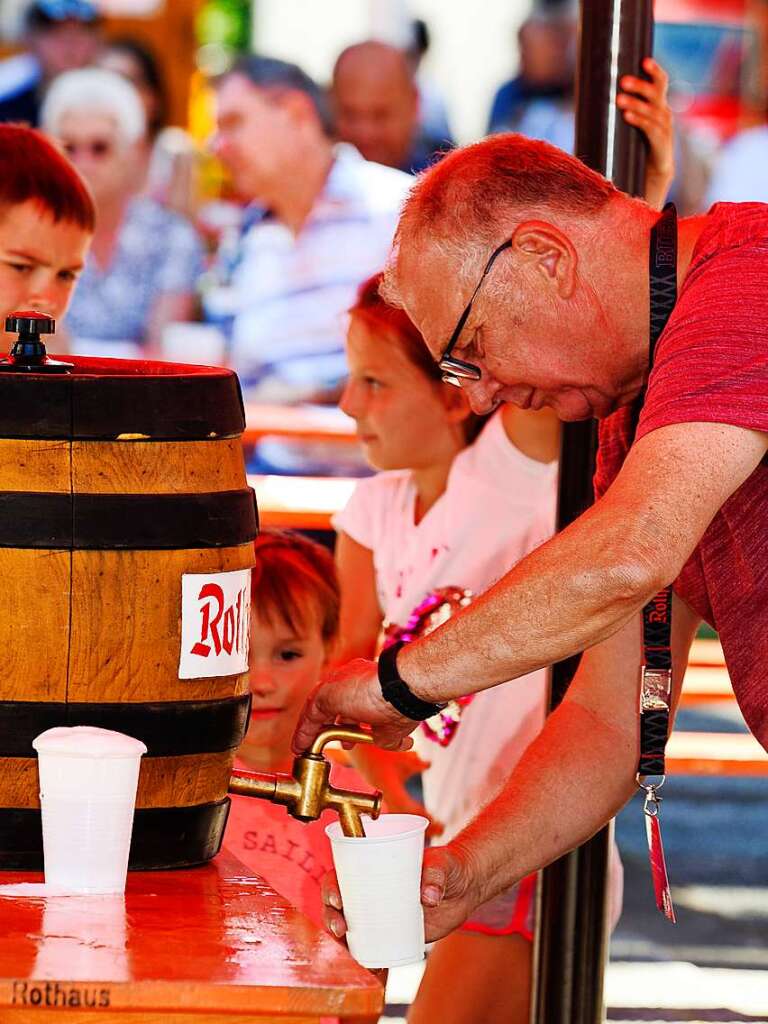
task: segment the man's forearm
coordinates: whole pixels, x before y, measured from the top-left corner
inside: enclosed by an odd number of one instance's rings
[[[617,531],[615,542],[608,540],[596,548],[586,514],[580,522],[528,556],[479,599],[430,635],[410,645],[398,655],[398,670],[413,691],[424,700],[442,701],[486,688],[547,666],[594,645],[611,635],[655,594],[660,579],[629,559]]]
[[[596,722],[592,713],[580,705],[566,703],[548,719],[546,730],[531,744],[501,793],[453,840],[457,849],[468,862],[473,878],[480,882],[483,900],[490,899],[528,874],[543,867],[588,839],[617,813],[634,791],[636,746],[626,729]]]
[[[527,749],[499,795],[456,837],[457,851],[467,860],[472,876],[480,882],[483,898],[488,898],[579,845],[613,817],[634,791],[639,752],[638,704],[642,630],[638,615],[607,641],[587,651],[562,703],[548,718],[541,733]],[[680,693],[689,649],[700,618],[681,601],[675,597],[672,619],[673,699]]]

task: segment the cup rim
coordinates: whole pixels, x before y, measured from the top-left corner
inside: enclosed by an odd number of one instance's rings
[[[375,845],[398,841],[425,832],[429,824],[429,819],[421,815],[398,813],[389,814],[385,813],[379,817],[406,819],[411,819],[414,823],[413,827],[393,834],[385,835],[357,837],[344,836],[341,830],[341,825],[338,820],[331,823],[325,827],[325,834],[332,843],[345,844],[356,844]],[[363,814],[362,819],[364,824],[373,820],[368,816]]]

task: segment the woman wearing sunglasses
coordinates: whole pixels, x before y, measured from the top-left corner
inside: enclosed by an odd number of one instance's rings
[[[157,351],[165,324],[192,319],[195,311],[194,287],[202,268],[202,245],[190,223],[140,192],[143,186],[147,124],[143,105],[135,87],[114,72],[93,68],[67,72],[53,82],[42,108],[43,130],[55,138],[89,185],[97,208],[96,229],[90,253],[64,325],[70,336],[70,347],[80,354],[135,358]]]

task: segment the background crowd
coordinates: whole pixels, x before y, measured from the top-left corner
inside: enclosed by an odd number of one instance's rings
[[[213,109],[213,131],[204,142],[196,141],[182,126],[168,124],[168,98],[157,56],[135,38],[106,37],[97,7],[88,0],[34,0],[23,16],[25,50],[0,63],[0,120],[40,126],[68,155],[88,183],[97,207],[97,232],[66,319],[59,328],[58,347],[85,354],[161,357],[228,364],[238,372],[246,398],[269,403],[337,402],[345,378],[344,319],[360,283],[383,266],[410,178],[454,145],[448,106],[437,83],[423,72],[430,34],[424,21],[412,22],[407,46],[371,38],[346,47],[338,56],[326,82],[316,82],[298,66],[260,54],[244,54],[207,83]],[[514,131],[570,150],[574,131],[575,16],[571,4],[534,8],[516,33],[517,74],[499,85],[487,115],[487,132]],[[670,194],[689,213],[717,200],[765,199],[761,154],[768,143],[768,130],[761,125],[733,135],[717,159],[703,165],[682,122],[676,125],[675,160],[677,170]],[[337,454],[282,445],[263,445],[254,467],[279,471],[357,469]],[[216,157],[225,175],[224,204],[200,189],[202,163]],[[672,149],[659,176],[665,193],[672,173]],[[653,146],[653,132],[668,132],[668,125],[643,125]]]

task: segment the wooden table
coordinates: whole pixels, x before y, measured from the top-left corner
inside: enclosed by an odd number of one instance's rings
[[[207,866],[186,870],[129,874],[126,897],[90,897],[0,898],[0,1021],[4,1024],[249,1024],[271,1020],[285,1024],[309,1024],[328,1017],[351,1021],[376,1021],[383,1007],[383,989],[374,976],[353,961],[348,952],[306,919],[226,851]],[[0,872],[0,884],[41,881],[40,875]]]

